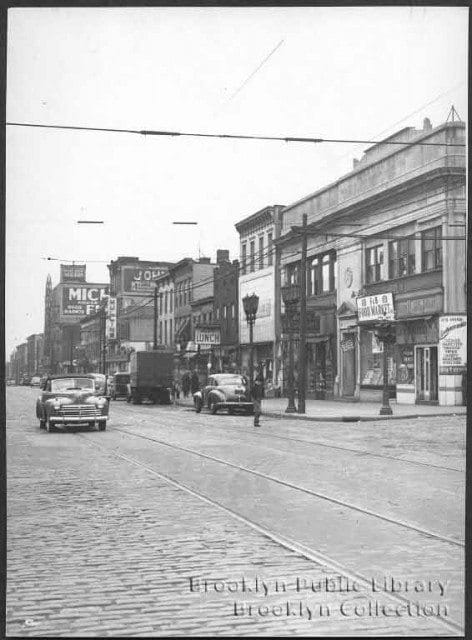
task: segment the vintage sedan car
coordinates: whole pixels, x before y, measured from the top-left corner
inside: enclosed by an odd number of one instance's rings
[[[89,374],[66,374],[49,376],[43,385],[42,392],[37,401],[36,408],[36,414],[40,424],[40,428],[46,428],[49,433],[58,426],[75,425],[81,425],[95,426],[101,431],[105,430],[109,415],[109,403],[107,399],[98,389],[95,378]]]
[[[32,387],[35,386],[39,387],[41,382],[41,377],[39,376],[33,376],[31,379],[30,384]]]
[[[207,384],[203,389],[198,391],[193,394],[194,405],[197,413],[201,412],[202,408],[208,407],[212,414],[216,414],[219,409],[227,409],[230,414],[238,412],[249,413],[254,413],[254,406],[250,396],[247,379],[243,376],[238,374],[215,374],[209,376]]]

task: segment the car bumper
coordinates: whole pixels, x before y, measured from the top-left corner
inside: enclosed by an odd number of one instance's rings
[[[254,407],[253,402],[244,401],[238,402],[240,401],[228,401],[224,402],[219,402],[215,404],[219,408],[225,408],[238,409],[236,408],[245,409],[252,408]]]
[[[50,416],[49,420],[52,423],[60,423],[64,424],[69,423],[85,423],[92,422],[105,421],[109,420],[109,416],[105,416]]]

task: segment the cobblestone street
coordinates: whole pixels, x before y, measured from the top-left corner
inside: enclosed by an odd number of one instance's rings
[[[35,389],[7,388],[8,520],[7,632],[8,636],[275,635],[400,635],[433,636],[462,635],[465,418],[449,416],[396,422],[314,423],[263,417],[260,430],[253,430],[251,417],[197,414],[187,407],[135,406],[117,401],[111,403],[111,421],[105,433],[78,428],[56,433],[41,432],[34,416]]]

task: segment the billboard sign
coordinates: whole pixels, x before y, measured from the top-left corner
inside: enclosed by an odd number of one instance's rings
[[[220,344],[220,330],[216,328],[209,329],[201,328],[195,328],[195,343],[200,346],[201,349],[209,349],[213,346],[216,346]]]
[[[60,282],[86,282],[86,264],[82,265],[60,265]]]
[[[99,308],[101,301],[108,295],[108,287],[104,285],[86,284],[87,285],[76,286],[72,285],[64,286],[62,290],[62,316],[75,317],[79,319],[95,313]]]
[[[439,346],[438,350],[439,364],[439,374],[446,374],[458,375],[466,372],[467,362],[467,319],[465,315],[456,315],[454,316],[443,316],[439,318]]]
[[[123,277],[123,292],[133,293],[135,292],[148,294],[153,292],[155,285],[155,280],[168,270],[161,267],[153,267],[151,264],[138,267],[122,267]]]
[[[116,339],[117,335],[117,297],[109,297],[107,303],[107,308],[106,331],[106,337],[111,340]]]
[[[393,294],[390,292],[371,296],[357,297],[358,323],[367,322],[390,321],[395,319],[393,299]]]

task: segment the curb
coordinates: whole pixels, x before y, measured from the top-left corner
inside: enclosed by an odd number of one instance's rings
[[[301,414],[289,414],[267,411],[263,411],[261,416],[271,417],[288,420],[294,419],[315,422],[353,422],[384,421],[408,419],[459,416],[466,415],[466,411],[460,412],[425,414],[391,415],[393,416],[340,416],[309,416]]]

